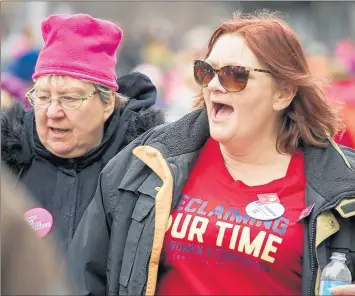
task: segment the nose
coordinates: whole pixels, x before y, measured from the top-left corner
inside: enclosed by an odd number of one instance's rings
[[[212,80],[211,80],[207,86],[208,90],[213,91],[218,91],[224,93],[228,92],[222,87],[222,86],[220,82],[217,74],[215,74],[215,75]]]
[[[47,113],[46,113],[48,118],[52,119],[56,119],[61,118],[65,116],[65,114],[62,108],[57,100],[52,100],[50,104],[47,109]]]

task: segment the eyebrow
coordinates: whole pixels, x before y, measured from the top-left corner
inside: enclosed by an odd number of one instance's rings
[[[61,95],[66,94],[77,94],[83,96],[87,95],[86,94],[86,90],[81,88],[71,88],[69,91],[68,89],[58,90],[57,93]]]
[[[231,61],[227,61],[222,63],[222,67],[227,66],[237,66],[248,67],[250,66],[246,66],[242,64]],[[216,63],[211,60],[208,59],[208,57],[205,61],[212,65],[214,67],[218,66],[217,65],[217,63]]]
[[[49,93],[51,92],[47,89],[35,86],[34,87],[33,89],[37,92],[42,92]]]
[[[61,90],[57,90],[57,92],[59,95],[68,94],[77,94],[83,96],[87,95],[86,94],[86,91],[84,89],[80,88],[71,88],[70,90],[66,89]],[[49,92],[51,91],[46,88],[37,87],[39,88],[34,90],[38,92],[51,93]]]

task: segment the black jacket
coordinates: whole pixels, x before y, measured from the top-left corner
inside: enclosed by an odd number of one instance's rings
[[[79,295],[153,295],[159,275],[158,270],[164,237],[168,223],[169,215],[179,202],[183,188],[191,170],[209,134],[208,122],[206,112],[199,110],[185,116],[176,122],[157,127],[136,139],[109,162],[100,175],[99,182],[95,197],[85,213],[67,253]],[[302,284],[302,295],[314,295],[318,289],[320,272],[330,260],[330,256],[333,251],[346,252],[347,264],[355,281],[355,151],[349,148],[339,147],[334,143],[325,148],[320,148],[307,145],[303,148],[305,160],[305,171],[307,183],[305,201],[307,206],[315,204],[310,216],[305,219],[305,227]],[[238,286],[238,278],[234,282]],[[160,274],[165,271],[160,269]]]
[[[162,112],[151,108],[154,104],[156,99],[156,88],[147,77],[139,73],[134,73],[121,77],[118,81],[120,88],[119,92],[131,98],[127,102],[114,112],[105,124],[104,135],[102,143],[82,157],[70,159],[65,159],[57,157],[44,148],[40,141],[35,128],[34,112],[30,109],[26,114],[20,104],[7,111],[1,110],[1,143],[2,159],[18,177],[18,179],[35,199],[38,206],[47,209],[53,216],[53,227],[51,231],[58,236],[63,251],[67,249],[82,216],[94,195],[99,174],[108,161],[130,142],[141,134],[153,127],[162,123],[164,119]]]

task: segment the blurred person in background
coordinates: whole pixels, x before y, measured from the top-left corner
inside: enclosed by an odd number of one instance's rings
[[[27,52],[31,51],[34,47],[34,38],[32,30],[29,26],[24,26],[19,33],[13,31],[8,28],[6,34],[3,36],[1,36],[1,48],[2,52],[1,57],[1,71],[6,70],[9,64],[12,60],[16,60],[22,56]],[[6,20],[9,17],[5,11],[4,14],[4,19],[3,23],[11,27]]]
[[[26,93],[33,87],[33,83],[32,76],[34,72],[39,53],[39,50],[30,50],[14,60],[8,67],[7,71],[1,74],[1,108],[10,108],[15,101],[20,101],[24,105],[24,109],[27,110],[31,108],[30,104],[26,98]]]
[[[335,52],[336,59],[340,62],[346,72],[353,77],[355,76],[355,41],[350,39],[346,39],[339,42],[336,47]]]
[[[341,104],[342,114],[342,118],[346,127],[344,134],[340,134],[335,138],[338,143],[355,149],[355,42],[349,39],[347,40],[343,40],[338,43],[335,50],[335,62],[338,67],[337,71],[333,71],[330,75],[332,79],[328,86],[326,91],[331,99],[331,102],[335,105]]]
[[[38,218],[28,221],[33,225],[42,225],[37,231],[40,237],[50,236],[54,234],[58,237],[60,250],[64,251],[68,248],[81,217],[94,195],[100,171],[120,150],[139,135],[151,128],[163,122],[162,112],[151,108],[156,100],[156,89],[147,77],[139,73],[133,73],[117,78],[115,73],[116,53],[122,38],[122,30],[111,22],[94,18],[86,14],[64,15],[50,15],[41,24],[44,45],[40,52],[33,76],[35,85],[26,95],[33,108],[26,113],[20,103],[1,113],[1,143],[2,159],[17,176],[17,180],[23,184],[36,200],[36,206],[23,214]]]
[[[211,31],[210,28],[203,26],[199,26],[191,29],[185,34],[183,39],[184,49],[175,55],[172,67],[167,72],[164,78],[164,98],[166,102],[165,112],[167,121],[172,123],[193,110],[193,98],[198,91],[198,87],[195,83],[191,69],[191,63],[206,50],[205,46]]]
[[[343,250],[354,282],[355,252],[355,150],[335,144],[333,138],[344,125],[326,101],[309,69],[303,50],[296,35],[278,14],[263,11],[255,15],[238,13],[218,26],[210,38],[205,58],[194,62],[194,78],[202,91],[196,100],[196,110],[175,122],[155,128],[133,142],[117,155],[102,171],[95,197],[84,214],[68,253],[80,295],[247,295],[318,295],[321,271],[329,261],[333,250]],[[333,295],[355,295],[354,284],[331,290]]]
[[[191,74],[191,64],[195,58],[195,52],[187,50],[176,54],[175,59],[174,67],[167,72],[165,76],[165,81],[164,98],[166,102],[165,112],[167,121],[172,123],[193,110],[193,98],[199,90],[195,83]]]
[[[337,143],[348,147],[355,148],[355,125],[354,121],[355,115],[354,111],[355,101],[355,49],[354,42],[350,40],[343,40],[336,45],[335,54],[333,57],[328,53],[324,44],[317,42],[313,42],[308,48],[307,62],[311,71],[312,75],[322,78],[322,80],[327,82],[320,85],[325,93],[331,107],[338,110],[341,116],[345,126],[345,129],[335,136],[334,138]]]
[[[327,87],[327,94],[331,99],[330,104],[339,109],[341,113],[343,121],[347,129],[343,133],[339,133],[335,138],[336,142],[342,145],[355,149],[355,77],[349,78],[331,81]]]
[[[58,273],[58,267],[62,265],[62,259],[55,252],[55,240],[41,241],[30,226],[25,222],[23,214],[31,205],[32,201],[22,188],[13,189],[12,185],[16,180],[2,164],[1,187],[1,295],[72,295],[73,291],[68,279]]]
[[[163,93],[164,81],[164,72],[158,67],[152,64],[146,63],[141,63],[143,64],[139,64],[130,71],[133,72],[138,72],[143,74],[150,78],[157,90],[157,97],[155,106],[163,110],[165,106],[164,101]]]
[[[24,27],[21,34],[13,45],[12,50],[12,57],[16,59],[20,57],[24,54],[32,49],[34,41],[32,29],[29,27]]]

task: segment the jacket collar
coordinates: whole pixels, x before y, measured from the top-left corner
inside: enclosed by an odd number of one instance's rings
[[[306,173],[306,177],[308,185],[328,202],[332,201],[333,199],[342,194],[347,192],[355,195],[355,151],[349,148],[336,146],[330,143],[327,147],[323,148],[311,146],[306,146],[304,150]],[[336,150],[341,149],[342,155]],[[347,162],[343,159],[345,158]]]

